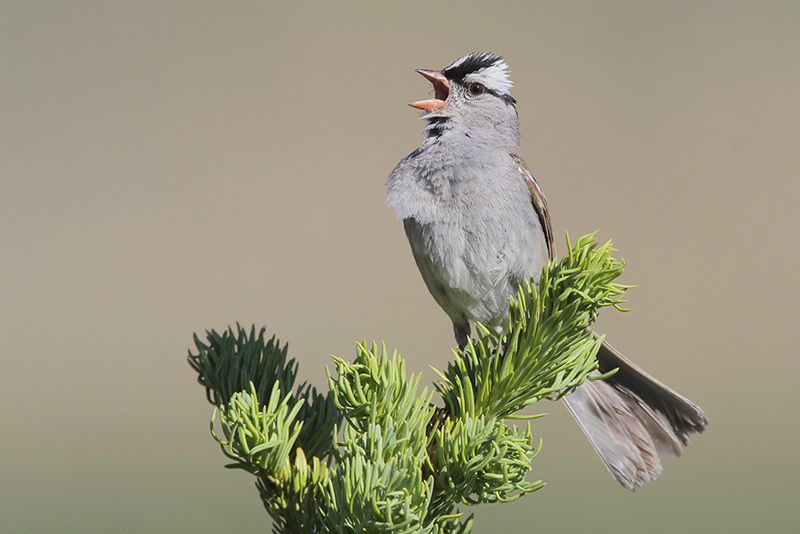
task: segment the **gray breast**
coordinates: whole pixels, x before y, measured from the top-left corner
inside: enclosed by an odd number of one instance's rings
[[[404,225],[415,259],[429,291],[454,322],[462,324],[465,320],[482,322],[488,325],[498,325],[505,319],[509,299],[516,290],[516,285],[525,278],[539,273],[547,260],[546,243],[524,179],[518,176],[509,157],[507,163],[499,162],[479,168],[454,169],[446,179],[438,175],[438,181],[416,179],[410,187],[399,188],[407,194],[394,197],[395,208],[404,220]]]

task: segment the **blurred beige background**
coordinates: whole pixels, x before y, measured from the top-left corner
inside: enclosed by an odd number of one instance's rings
[[[329,354],[350,355],[355,338],[383,338],[430,380],[429,365],[443,366],[450,353],[451,327],[421,283],[399,223],[382,204],[383,181],[396,162],[418,145],[423,125],[405,103],[428,95],[429,88],[413,67],[442,67],[469,50],[492,50],[505,54],[512,68],[523,128],[523,152],[550,199],[558,236],[600,229],[630,263],[624,281],[640,286],[630,294],[632,314],[605,314],[599,327],[636,361],[704,406],[712,424],[679,461],[668,461],[663,478],[632,495],[616,486],[559,403],[542,407],[553,414],[537,426],[545,446],[533,474],[550,482],[544,491],[511,504],[479,508],[476,532],[505,531],[652,533],[695,532],[798,532],[798,343],[798,179],[800,175],[800,3],[668,2],[505,3],[469,2],[338,3],[288,6],[261,2],[0,2],[0,403],[0,530],[4,532],[266,532],[267,521],[249,475],[229,471],[206,427],[211,410],[184,359],[193,332],[234,322],[266,324],[288,342],[304,376],[321,386]]]

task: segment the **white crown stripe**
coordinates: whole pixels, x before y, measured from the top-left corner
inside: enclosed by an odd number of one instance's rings
[[[481,82],[489,88],[500,93],[508,93],[513,84],[509,76],[509,66],[501,56],[484,52],[469,54],[458,59],[444,69],[445,72],[449,71],[451,72],[456,71],[467,63],[476,62],[486,65],[464,76],[463,80],[469,82]]]
[[[513,84],[509,77],[508,65],[504,62],[500,62],[485,68],[481,69],[474,73],[470,74],[465,77],[465,81],[480,81],[489,88],[502,93],[506,93],[512,88]]]

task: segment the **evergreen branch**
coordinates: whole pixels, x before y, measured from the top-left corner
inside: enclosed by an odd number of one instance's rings
[[[334,356],[335,377],[327,370],[330,389],[336,406],[340,410],[348,424],[345,428],[345,442],[357,444],[372,458],[377,450],[383,458],[390,458],[401,451],[418,460],[422,458],[428,443],[427,426],[434,410],[431,404],[433,392],[425,388],[418,393],[421,374],[406,375],[405,361],[395,352],[389,357],[385,345],[372,344],[370,348],[364,341],[357,345],[356,357],[352,363]]]
[[[342,420],[341,414],[335,405],[331,394],[324,395],[320,393],[313,387],[304,387],[296,394],[302,401],[302,407],[298,417],[304,422],[297,439],[298,446],[302,448],[308,457],[317,457],[321,459],[327,459],[334,450],[336,433]]]
[[[411,533],[424,532],[433,483],[431,479],[425,480],[417,462],[408,455],[399,455],[387,461],[381,458],[371,459],[358,452],[345,457],[337,465],[328,487],[327,500],[323,515],[324,531],[334,533],[374,532]]]
[[[434,388],[441,394],[445,407],[437,410],[431,404],[433,392],[420,387],[420,374],[407,374],[405,360],[382,345],[358,343],[353,361],[334,357],[334,372],[327,370],[330,393],[324,396],[306,384],[295,387],[297,363],[287,358],[287,348],[274,337],[265,341],[264,330],[229,328],[221,334],[211,330],[203,342],[195,335],[196,353],[189,352],[189,361],[215,410],[211,432],[235,467],[254,473],[264,505],[274,520],[274,532],[368,532],[444,534],[466,534],[472,530],[472,515],[463,520],[455,505],[510,501],[544,487],[544,482],[525,480],[542,442],[534,443],[529,424],[525,432],[508,423],[524,407],[545,398],[554,399],[567,394],[587,379],[605,379],[597,371],[596,355],[601,342],[588,330],[602,307],[622,308],[622,295],[628,287],[616,283],[624,265],[612,257],[610,242],[599,246],[593,234],[568,244],[568,254],[559,262],[550,262],[537,283],[526,281],[511,304],[505,335],[477,324],[478,335],[464,350],[458,351]],[[336,439],[338,426],[345,419],[340,443]]]
[[[249,332],[237,323],[235,332],[231,326],[221,334],[213,330],[207,331],[205,344],[195,333],[194,340],[197,353],[189,351],[188,360],[190,365],[198,374],[198,382],[205,388],[207,398],[210,403],[218,407],[226,404],[233,394],[249,389],[251,382],[262,403],[268,403],[274,384],[278,383],[280,392],[289,392],[293,389],[297,374],[298,364],[294,359],[287,360],[288,346],[283,344],[274,335],[265,342],[266,329],[262,327],[257,334],[254,324]]]
[[[221,334],[213,330],[207,331],[205,343],[194,335],[196,354],[189,351],[188,360],[190,365],[198,374],[198,382],[205,387],[207,400],[219,408],[225,406],[234,395],[253,388],[261,407],[272,401],[271,396],[277,384],[279,392],[286,393],[291,392],[296,380],[298,365],[295,359],[288,359],[288,346],[283,344],[273,335],[269,340],[265,340],[266,329],[262,327],[257,334],[254,324],[248,331],[237,323],[235,331],[231,326]],[[304,422],[297,441],[309,457],[315,456],[324,459],[330,454],[341,416],[329,395],[323,395],[303,382],[290,397],[294,406],[294,400],[301,400],[298,419]]]
[[[436,386],[450,415],[455,418],[508,418],[526,406],[544,398],[555,398],[565,395],[581,384],[597,368],[596,355],[602,340],[594,338],[588,328],[594,321],[600,308],[608,306],[620,307],[621,297],[627,287],[613,282],[622,272],[624,264],[612,257],[613,248],[609,242],[599,247],[593,234],[580,238],[574,246],[568,241],[568,253],[560,262],[551,262],[543,272],[538,284],[528,281],[519,288],[516,299],[511,302],[506,333],[499,334],[478,324],[478,336],[462,351],[456,351],[453,360],[444,373],[438,372],[442,380]]]
[[[496,420],[482,418],[474,419],[469,417],[465,420],[449,420],[436,432],[434,440],[435,446],[432,462],[436,469],[437,486],[452,500],[466,504],[473,504],[510,501],[544,487],[543,481],[527,482],[525,478],[541,446],[535,447],[529,426],[522,435],[515,426],[508,426]]]
[[[323,532],[323,518],[320,512],[320,503],[326,502],[325,492],[329,485],[329,468],[315,456],[309,464],[302,449],[298,448],[288,478],[278,482],[274,478],[263,476],[257,479],[256,485],[266,510],[274,519],[273,532],[278,533],[296,533]]]
[[[211,433],[226,455],[235,462],[227,467],[242,468],[256,475],[269,477],[276,480],[282,480],[288,476],[290,469],[290,455],[303,423],[297,417],[303,404],[296,400],[292,402],[289,395],[282,398],[277,381],[273,387],[269,401],[264,406],[259,403],[255,387],[252,383],[249,394],[244,391],[233,394],[227,404],[215,409],[211,421]],[[217,421],[222,430],[222,435],[218,434],[214,428]]]

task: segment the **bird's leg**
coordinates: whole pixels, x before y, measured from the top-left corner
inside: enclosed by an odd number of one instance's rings
[[[457,323],[453,323],[455,338],[458,345],[459,349],[463,350],[466,346],[468,342],[470,333],[470,326],[468,322],[461,324]]]

